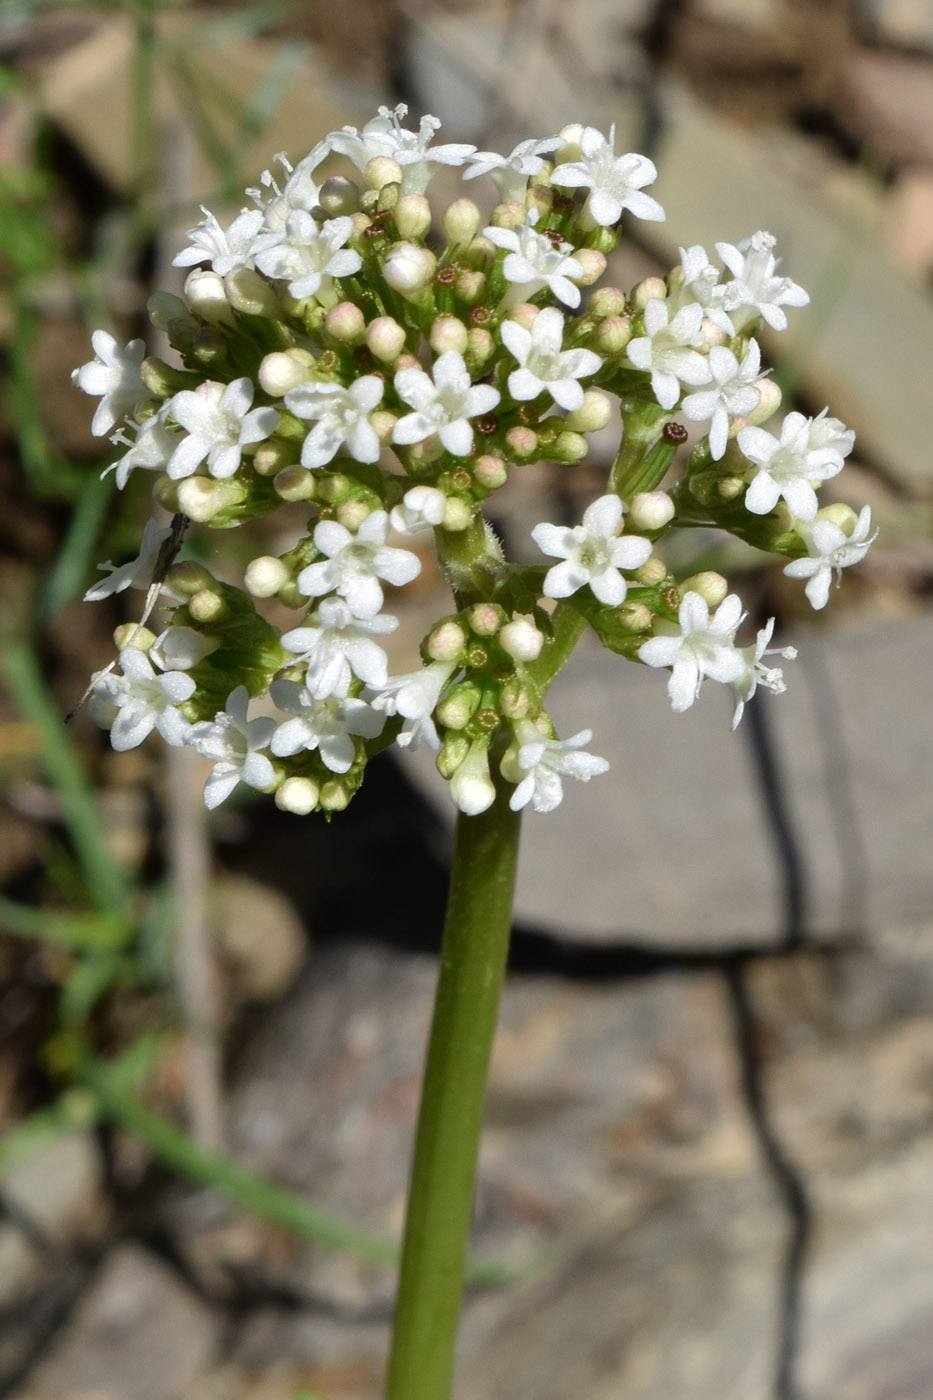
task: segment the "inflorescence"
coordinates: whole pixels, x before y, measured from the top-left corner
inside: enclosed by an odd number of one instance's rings
[[[174,264],[189,268],[183,299],[161,292],[149,299],[150,321],[167,335],[180,363],[173,365],[95,331],[95,359],[74,373],[77,386],[100,399],[92,429],[125,449],[111,468],[121,489],[135,468],[156,472],[155,499],[176,517],[165,530],[148,521],[138,559],[114,568],[85,595],[94,601],[128,587],[157,590],[173,621],[158,637],[143,624],[118,629],[119,665],[93,677],[91,711],[119,751],[137,746],[155,728],[170,745],[190,744],[214,763],[204,794],[212,809],[243,782],[295,813],[344,809],[361,782],[368,757],[390,744],[431,746],[459,811],[476,815],[494,801],[490,762],[514,788],[510,805],[553,811],[567,776],[587,781],[609,765],[586,751],[590,730],[559,741],[544,703],[541,662],[555,642],[549,600],[564,600],[615,653],[670,671],[668,694],[675,711],[690,708],[707,678],[732,688],[735,726],[757,686],[783,691],[782,671],[767,664],[773,619],[744,647],[734,640],[745,615],[723,576],[708,572],[677,582],[654,548],[669,529],[708,524],[790,559],[784,573],[803,580],[813,608],[825,607],[833,574],[863,558],[872,542],[870,511],[818,503],[819,485],[841,471],[855,437],[837,418],[788,413],[776,435],[762,426],[780,406],[779,388],[762,373],[757,327],[785,328],[785,308],[806,305],[807,292],[779,272],[770,233],[715,245],[721,267],[693,245],[666,279],[648,278],[628,293],[600,283],[624,215],[663,220],[663,208],[644,190],[657,176],[647,157],[614,153],[614,135],[575,125],[502,156],[462,144],[432,145],[440,122],[429,116],[410,132],[404,106],[330,135],[293,168],[283,156],[227,229],[207,209]],[[579,464],[617,414],[621,441],[603,493],[572,528],[543,522],[531,534],[549,566],[509,564],[482,514],[483,503],[524,463]],[[196,560],[169,561],[184,520],[231,528],[290,502],[308,506],[307,533],[285,555],[253,558],[241,590],[217,579]],[[421,572],[417,554],[389,540],[432,529],[457,609],[429,630],[419,671],[391,677],[381,639],[396,628],[383,587],[402,588]],[[465,195],[443,209],[438,234],[426,191],[439,166],[460,167],[464,182],[487,176],[500,195],[487,220]],[[675,484],[660,490],[686,433],[674,415],[709,425]],[[282,635],[255,605],[273,597],[303,615]],[[317,178],[323,161],[341,155],[359,175]],[[249,702],[268,696],[253,719]]]

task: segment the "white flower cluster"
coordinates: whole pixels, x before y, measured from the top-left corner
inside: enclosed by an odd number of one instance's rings
[[[173,618],[158,638],[143,625],[121,630],[120,666],[94,677],[92,711],[119,750],[136,746],[155,728],[170,745],[190,744],[214,764],[204,798],[214,808],[240,784],[271,793],[285,811],[340,810],[359,787],[368,757],[387,744],[431,746],[459,810],[476,815],[494,802],[498,777],[512,785],[511,805],[549,812],[561,802],[564,776],[587,781],[609,765],[583,750],[591,731],[558,740],[544,703],[563,629],[589,624],[611,650],[671,672],[668,691],[675,711],[692,706],[706,678],[732,688],[736,723],[757,686],[783,690],[781,671],[765,664],[774,619],[745,647],[735,644],[743,606],[717,574],[676,582],[654,548],[668,527],[709,523],[790,557],[785,573],[804,579],[812,606],[825,607],[832,574],[863,558],[872,541],[870,511],[818,505],[817,489],[841,470],[854,436],[836,418],[788,413],[777,437],[762,426],[780,403],[753,334],[761,321],[777,331],[808,295],[779,271],[770,234],[715,245],[720,266],[694,245],[667,279],[649,278],[629,293],[599,285],[625,216],[663,220],[663,208],[646,191],[657,175],[646,156],[615,153],[614,135],[577,125],[502,154],[435,142],[440,122],[427,116],[411,131],[402,106],[328,136],[294,167],[282,156],[226,228],[206,209],[174,263],[188,270],[183,298],[157,292],[149,316],[174,347],[175,363],[145,357],[144,343],[93,333],[94,360],[74,373],[76,386],[100,399],[91,429],[124,449],[112,468],[121,489],[136,468],[155,473],[155,499],[174,514],[222,529],[299,501],[310,513],[307,530],[286,554],[254,557],[238,590],[192,560],[161,564],[170,532],[149,521],[138,559],[106,570],[87,599],[157,584]],[[623,437],[604,492],[575,524],[540,523],[531,534],[551,567],[509,565],[482,517],[483,502],[526,462],[579,463],[612,417],[613,397],[621,409]],[[409,585],[422,569],[418,554],[389,540],[432,530],[456,605],[425,637],[421,669],[392,677],[382,640],[397,628],[384,590]],[[499,198],[487,216],[465,195],[436,214],[426,192],[439,167],[461,167],[463,181],[488,179]],[[674,416],[709,426],[676,485],[660,490],[685,431]],[[304,615],[281,635],[256,605],[273,598]],[[351,174],[322,172],[336,158]]]

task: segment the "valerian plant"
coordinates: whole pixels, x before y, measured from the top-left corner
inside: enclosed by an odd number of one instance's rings
[[[825,607],[833,574],[862,559],[872,542],[870,510],[819,504],[818,489],[841,471],[855,435],[825,410],[813,418],[791,411],[772,432],[781,392],[761,370],[760,323],[779,332],[808,293],[778,270],[774,237],[761,230],[734,244],[686,248],[667,278],[650,277],[628,292],[603,282],[625,215],[661,221],[650,159],[614,152],[614,137],[578,124],[500,155],[463,144],[433,144],[440,123],[431,116],[409,131],[404,106],[330,134],[294,167],[282,156],[227,228],[207,209],[174,264],[189,269],[182,298],[157,292],[148,313],[176,354],[172,364],[96,331],[93,360],[74,373],[77,386],[100,399],[92,426],[124,449],[112,467],[121,488],[135,469],[155,473],[154,499],[176,517],[171,528],[148,522],[139,558],[109,570],[86,597],[157,586],[172,620],[158,637],[145,625],[121,628],[119,665],[93,678],[91,710],[119,750],[136,746],[155,728],[169,745],[190,745],[213,762],[204,800],[213,809],[243,783],[295,814],[345,809],[362,782],[369,758],[388,745],[430,746],[460,814],[439,991],[425,1077],[388,1386],[392,1400],[442,1400],[449,1388],[486,1074],[507,944],[521,808],[547,814],[561,803],[565,778],[588,782],[609,766],[589,751],[590,729],[559,739],[546,705],[548,687],[586,626],[621,657],[670,672],[666,691],[676,712],[692,707],[707,679],[731,688],[735,725],[758,686],[783,691],[782,669],[768,664],[774,619],[742,644],[743,605],[718,573],[675,579],[656,546],[670,531],[704,524],[784,557],[814,608]],[[484,504],[522,464],[545,461],[572,467],[589,457],[589,437],[619,420],[622,431],[603,491],[574,526],[543,522],[531,532],[544,563],[510,563],[483,514]],[[189,559],[163,566],[180,519],[228,529],[297,501],[308,507],[307,529],[285,554],[253,557],[238,589]],[[424,636],[421,669],[393,677],[382,641],[397,627],[386,593],[411,583],[422,567],[405,539],[431,530],[454,605]],[[466,193],[436,212],[427,191],[441,165],[498,194],[487,214]],[[280,634],[261,611],[272,597],[296,612],[296,625]],[[678,467],[674,459],[687,434],[677,415],[708,429]],[[355,174],[318,176],[324,160],[342,155]]]

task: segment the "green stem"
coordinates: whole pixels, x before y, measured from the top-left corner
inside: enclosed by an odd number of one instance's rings
[[[459,816],[435,1007],[426,1063],[411,1182],[387,1389],[388,1400],[444,1400],[450,1391],[487,1076],[507,955],[521,818],[508,807],[512,786],[501,783],[494,804],[479,816]]]

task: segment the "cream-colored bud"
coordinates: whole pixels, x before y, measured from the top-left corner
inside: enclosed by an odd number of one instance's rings
[[[152,491],[153,499],[166,510],[173,514],[179,512],[178,495],[178,482],[165,475],[159,475],[155,481]]]
[[[582,460],[588,455],[589,445],[586,438],[580,433],[569,431],[563,431],[558,434],[553,446],[549,451],[547,455],[559,462],[566,464],[574,464]]]
[[[457,298],[469,306],[479,305],[485,300],[488,294],[488,277],[481,269],[464,268],[458,274],[454,283],[454,292]]]
[[[298,815],[306,815],[317,808],[320,792],[319,785],[310,778],[296,776],[285,779],[275,792],[275,804],[281,810]]]
[[[422,240],[430,230],[432,219],[432,213],[429,201],[423,194],[410,193],[401,195],[395,206],[394,215],[397,230],[403,239]]]
[[[341,811],[346,809],[352,797],[352,792],[344,780],[335,778],[327,781],[320,787],[319,800],[321,808],[326,811]]]
[[[335,517],[338,522],[354,534],[373,511],[374,507],[371,503],[358,496],[354,496],[342,501],[335,507]]]
[[[391,316],[381,316],[372,321],[366,328],[365,339],[367,346],[376,359],[386,363],[393,362],[404,349],[406,338],[405,329]]]
[[[238,504],[245,499],[246,491],[241,484],[232,480],[219,480],[198,476],[191,476],[181,481],[178,486],[178,500],[179,510],[193,520],[202,523],[208,522],[223,510]]]
[[[467,529],[472,521],[472,510],[468,502],[457,497],[448,497],[445,507],[442,523],[442,528],[450,532],[460,532]]]
[[[190,272],[185,281],[184,288],[185,297],[190,310],[206,322],[214,324],[222,323],[233,324],[233,312],[227,297],[223,279],[212,271],[198,268]]]
[[[490,776],[488,761],[488,738],[474,741],[466,757],[456,770],[450,780],[451,797],[459,810],[466,815],[477,815],[490,807],[495,799],[495,787]]]
[[[577,275],[571,279],[576,285],[586,287],[594,284],[604,274],[607,264],[607,259],[603,253],[593,248],[581,248],[574,251],[573,258],[583,266],[584,270],[583,276]]]
[[[311,352],[302,348],[294,347],[284,351],[278,351],[267,354],[260,363],[258,374],[259,384],[266,393],[273,397],[283,397],[287,391],[314,378],[315,358]]]
[[[731,338],[727,332],[708,318],[704,318],[701,324],[702,345],[697,348],[708,350],[714,346],[725,344]]]
[[[360,210],[352,215],[353,229],[351,237],[353,239],[361,237],[372,226],[373,220],[364,211]]]
[[[360,191],[352,181],[342,176],[332,176],[325,180],[320,189],[319,196],[320,205],[330,218],[352,215],[358,211],[360,206]]]
[[[130,646],[143,652],[147,652],[156,642],[156,635],[147,628],[134,622],[129,622],[120,625],[113,631],[113,640],[118,651],[122,651],[126,646]]]
[[[438,772],[446,779],[449,779],[464,760],[469,752],[470,742],[467,737],[456,732],[448,736],[435,761]]]
[[[504,485],[508,476],[507,464],[500,458],[491,454],[483,454],[477,458],[473,464],[473,475],[477,484],[489,490],[495,490]]]
[[[533,703],[533,696],[530,688],[523,680],[516,678],[505,684],[500,693],[499,705],[500,711],[506,718],[515,719],[525,718],[530,714]]]
[[[429,636],[425,645],[425,651],[431,659],[437,661],[456,662],[462,658],[466,650],[467,636],[461,624],[452,619],[447,619],[436,627]]]
[[[274,597],[291,578],[291,570],[281,559],[274,556],[261,556],[252,560],[247,567],[244,580],[246,589],[254,597],[265,598]]]
[[[366,334],[366,325],[363,313],[354,303],[345,301],[327,310],[324,322],[324,329],[328,335],[339,343],[354,346],[363,344]]]
[[[294,444],[279,440],[270,440],[258,445],[252,460],[254,470],[259,476],[271,477],[286,467],[296,463],[296,450]]]
[[[464,197],[456,200],[448,206],[443,215],[442,224],[445,235],[449,243],[457,246],[467,244],[476,236],[481,223],[481,212],[478,206],[470,199]]]
[[[507,319],[514,321],[525,330],[530,330],[541,309],[531,303],[519,303],[510,308]]]
[[[467,350],[465,356],[468,367],[474,371],[486,363],[495,353],[496,346],[494,338],[490,332],[484,327],[471,327],[468,333]]]
[[[644,603],[632,600],[626,600],[616,611],[616,618],[625,630],[635,633],[646,631],[651,627],[653,615],[650,608]]]
[[[626,315],[608,316],[599,323],[593,334],[592,345],[597,352],[608,355],[620,354],[626,347],[632,338],[632,323],[630,317]]]
[[[363,173],[368,185],[371,189],[380,190],[385,186],[391,184],[401,184],[403,177],[402,167],[390,157],[384,156],[377,156],[368,162]]]
[[[436,268],[436,258],[430,250],[410,243],[400,242],[390,248],[383,265],[383,275],[387,284],[406,298],[419,294],[432,282]]]
[[[499,641],[502,647],[514,660],[525,663],[533,661],[540,655],[544,640],[544,636],[529,617],[516,616],[503,627],[499,635]]]
[[[524,202],[527,212],[535,211],[541,219],[546,218],[552,212],[554,201],[554,190],[549,185],[539,184],[531,184],[527,189]]]
[[[724,600],[729,591],[729,584],[724,576],[714,571],[706,570],[689,577],[678,584],[678,590],[682,599],[689,592],[694,592],[700,595],[710,607],[715,608]]]
[[[585,127],[580,123],[570,123],[560,129],[558,135],[564,140],[564,145],[558,148],[552,156],[557,165],[579,161],[584,154],[580,143]]]
[[[481,602],[472,606],[467,613],[467,620],[471,629],[475,634],[484,638],[494,636],[503,624],[506,614],[500,606],[487,602]]]
[[[749,425],[757,426],[767,421],[777,410],[781,404],[782,396],[780,387],[773,379],[766,377],[755,381],[755,386],[759,390],[761,397],[755,409],[738,423],[738,419],[733,426],[737,431],[736,426]]]
[[[398,420],[398,416],[387,409],[377,409],[369,415],[370,425],[376,433],[381,443],[390,443],[395,426]]]
[[[523,426],[515,426],[507,431],[505,439],[509,453],[518,464],[535,460],[538,455],[539,447],[537,434],[530,428]]]
[[[627,304],[625,294],[618,287],[604,286],[596,290],[589,299],[588,310],[590,315],[601,319],[612,316],[619,316],[625,313]]]
[[[816,520],[828,520],[837,525],[847,536],[851,535],[856,525],[858,517],[854,509],[846,503],[840,502],[835,502],[824,507],[817,512]]]
[[[171,594],[183,598],[189,598],[204,590],[218,589],[218,585],[209,571],[204,565],[194,560],[183,560],[173,564],[166,574],[165,583]]]
[[[523,202],[511,200],[496,205],[492,211],[489,222],[490,226],[498,228],[513,230],[527,222],[527,212]]]
[[[482,692],[479,686],[472,682],[467,681],[455,686],[448,696],[438,704],[436,711],[437,717],[441,724],[452,730],[462,730],[468,724],[479,707],[482,697]]]
[[[239,267],[223,278],[228,299],[234,308],[244,314],[279,319],[282,314],[282,307],[273,289],[257,271],[247,267]]]
[[[192,619],[202,624],[211,624],[221,621],[227,616],[229,609],[222,595],[214,589],[205,589],[197,593],[189,600],[188,610]]]
[[[663,561],[656,556],[651,556],[646,562],[633,572],[633,577],[637,583],[647,587],[652,587],[662,582],[667,576],[667,568]]]
[[[468,266],[481,270],[487,270],[493,266],[497,249],[491,240],[482,235],[476,235],[461,256]]]
[[[660,490],[636,493],[632,498],[626,522],[628,529],[652,531],[663,529],[674,517],[675,507],[671,496]]]
[[[610,396],[599,389],[587,389],[584,393],[583,402],[579,408],[568,413],[564,421],[566,429],[578,432],[595,432],[605,428],[612,419],[613,405]]]
[[[432,324],[429,335],[429,342],[434,353],[438,355],[451,350],[456,351],[462,355],[466,351],[468,343],[468,329],[460,319],[452,315],[443,315],[436,318]]]
[[[317,488],[313,471],[296,464],[285,468],[275,476],[274,485],[275,491],[283,500],[291,502],[312,500],[315,496]]]
[[[656,299],[666,300],[668,293],[666,283],[662,278],[654,276],[643,279],[633,290],[631,296],[631,302],[636,311],[644,311],[649,301]]]
[[[188,316],[188,307],[180,298],[171,293],[159,291],[152,294],[148,299],[146,305],[150,322],[154,328],[167,333],[170,322]]]

